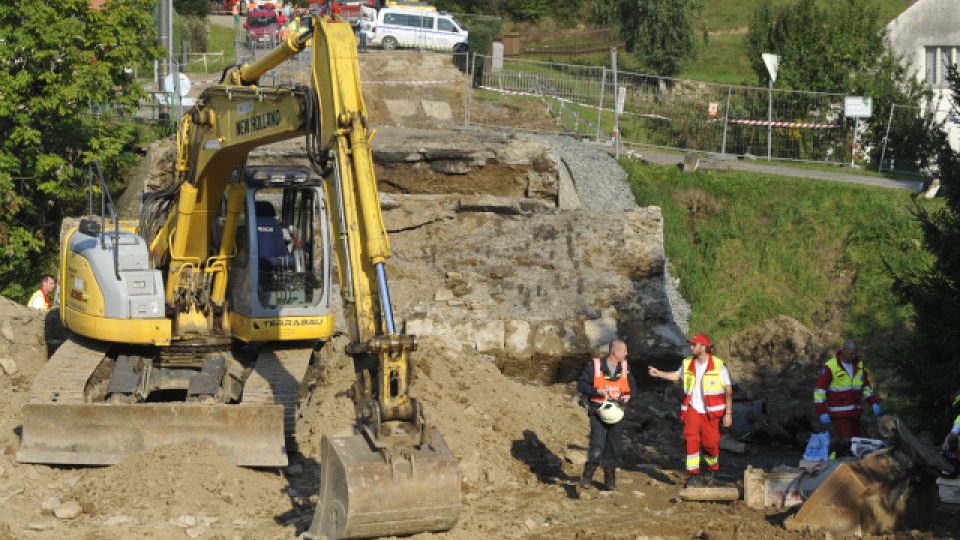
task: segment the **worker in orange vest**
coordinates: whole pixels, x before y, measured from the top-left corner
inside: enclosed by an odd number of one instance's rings
[[[595,358],[586,365],[577,383],[577,390],[589,400],[587,405],[590,428],[590,441],[585,467],[579,483],[583,487],[592,486],[592,477],[598,467],[602,467],[604,474],[604,489],[608,491],[616,490],[616,469],[622,467],[622,439],[623,425],[621,421],[624,413],[622,408],[636,393],[636,383],[630,372],[627,359],[628,351],[625,341],[619,338],[611,341],[608,348],[608,354],[605,359]]]
[[[687,487],[695,487],[704,484],[709,485],[713,483],[715,473],[719,468],[719,445],[721,420],[724,427],[732,426],[732,383],[724,361],[714,355],[712,343],[705,334],[699,333],[688,340],[691,346],[692,355],[684,360],[677,371],[663,372],[652,366],[648,366],[648,373],[652,377],[674,381],[683,380],[684,399],[681,404],[681,416],[686,452]],[[706,471],[701,477],[701,448]]]

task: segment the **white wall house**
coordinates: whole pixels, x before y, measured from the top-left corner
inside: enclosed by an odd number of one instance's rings
[[[938,120],[946,120],[945,127],[949,135],[951,147],[960,151],[960,120],[950,115],[949,94],[945,77],[947,66],[960,60],[960,0],[916,0],[887,26],[891,49],[900,55],[918,79],[931,87],[934,92],[934,99],[926,106],[936,108]]]

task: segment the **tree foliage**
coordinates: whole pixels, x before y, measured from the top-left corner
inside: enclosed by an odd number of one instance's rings
[[[210,0],[173,0],[173,7],[176,12],[183,16],[191,17],[204,18],[208,16],[210,12]]]
[[[902,393],[913,397],[928,421],[944,421],[951,393],[960,390],[960,281],[960,203],[960,155],[951,149],[944,133],[940,132],[936,140],[941,187],[939,191],[944,197],[945,205],[931,208],[917,205],[916,215],[923,231],[924,247],[934,257],[931,265],[918,261],[912,268],[898,269],[900,274],[895,282],[894,289],[903,301],[912,305],[915,313],[915,331],[909,347],[900,356],[895,364],[898,376],[903,382]],[[947,77],[950,84],[952,113],[960,115],[960,80],[955,67],[951,67]],[[935,415],[927,414],[933,411],[941,413]],[[935,427],[942,429],[945,423]]]
[[[85,210],[86,166],[93,160],[100,160],[108,177],[116,179],[133,162],[131,126],[116,122],[109,112],[130,111],[145,93],[124,68],[148,64],[159,55],[151,13],[152,0],[111,0],[100,10],[90,10],[88,0],[62,0],[52,3],[17,0],[0,3],[0,133],[5,134],[0,140],[0,294],[23,300],[26,286],[33,286],[39,272],[53,270],[61,217]]]
[[[886,116],[892,104],[916,106],[925,95],[922,85],[913,78],[888,46],[875,3],[865,0],[841,0],[825,3],[814,0],[796,0],[774,7],[769,0],[765,0],[755,9],[747,35],[747,53],[754,71],[765,85],[770,79],[761,57],[761,53],[773,53],[780,56],[776,87],[815,92],[832,92],[868,96],[873,99],[873,119],[861,144],[876,149],[874,159],[878,159],[886,126]],[[915,139],[916,131],[934,127],[918,124],[890,135],[903,139],[894,139],[888,147],[897,147],[906,152],[906,144]],[[913,148],[921,153],[924,148]]]
[[[696,21],[702,9],[701,0],[596,0],[594,4],[595,14],[600,21],[615,27],[625,41],[626,49],[636,54],[643,65],[659,75],[672,76],[680,72],[688,62],[698,57],[698,46]]]

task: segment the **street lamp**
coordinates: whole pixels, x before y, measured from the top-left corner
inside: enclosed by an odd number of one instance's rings
[[[762,53],[762,58],[770,76],[768,90],[768,120],[767,124],[768,130],[768,143],[767,156],[769,162],[772,156],[772,87],[777,77],[779,62],[779,56],[771,53]]]

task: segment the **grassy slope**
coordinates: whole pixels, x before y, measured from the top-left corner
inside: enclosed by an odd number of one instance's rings
[[[898,305],[889,288],[893,280],[885,268],[885,260],[896,267],[901,260],[924,256],[919,247],[920,232],[909,211],[911,202],[907,192],[836,183],[765,176],[739,172],[682,174],[675,168],[623,162],[640,205],[657,205],[663,208],[666,250],[683,294],[692,306],[691,327],[720,338],[783,313],[810,325],[821,319],[832,308],[840,306],[846,314],[839,329],[859,337],[872,337],[905,325],[910,311]]]
[[[754,85],[759,81],[751,68],[746,54],[745,33],[755,8],[762,0],[706,0],[702,24],[709,33],[706,44],[701,42],[699,58],[679,74],[679,78],[725,83]],[[524,55],[531,59],[575,64],[610,65],[609,53],[591,53],[580,55],[550,54]],[[905,7],[905,0],[873,0],[874,5],[879,9],[880,19],[884,24],[898,15]],[[622,50],[619,56],[619,67],[626,71],[647,72],[638,60]],[[564,37],[556,43],[543,42],[537,44],[558,46],[570,37]],[[790,0],[770,0],[775,5],[785,4]],[[820,0],[825,3],[832,0]]]

